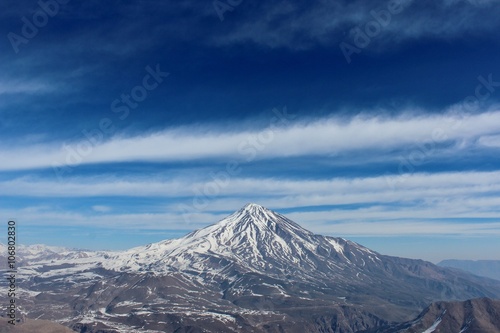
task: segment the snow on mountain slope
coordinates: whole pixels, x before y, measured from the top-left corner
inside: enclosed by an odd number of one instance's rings
[[[117,252],[94,251],[71,249],[63,247],[50,246],[41,244],[30,245],[20,244],[16,244],[16,265],[18,269],[18,279],[28,279],[35,276],[45,278],[57,276],[75,282],[88,279],[93,276],[97,278],[100,276],[90,272],[100,267],[105,260]],[[0,271],[6,268],[7,246],[0,244]]]
[[[20,264],[26,265],[32,263],[37,263],[42,261],[59,260],[65,260],[83,258],[95,255],[95,252],[65,248],[65,247],[50,246],[41,244],[28,245],[22,244],[16,244],[16,258]],[[0,243],[0,256],[7,256],[7,246]]]

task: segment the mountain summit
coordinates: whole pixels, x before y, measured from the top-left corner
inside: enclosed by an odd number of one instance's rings
[[[262,206],[253,203],[249,203],[239,210],[215,225],[234,230],[237,233],[249,233],[252,235],[270,236],[270,234],[274,234],[279,237],[305,239],[309,239],[313,234],[296,223],[282,215],[272,211]]]
[[[313,235],[312,233],[282,215],[256,204],[251,203],[246,205],[241,209],[215,224],[190,234],[183,239],[206,237],[214,238],[218,244],[226,247],[230,247],[234,250],[241,246],[252,246],[257,248],[273,240],[281,243],[282,238],[290,239],[295,238],[301,239],[309,241],[309,237]]]

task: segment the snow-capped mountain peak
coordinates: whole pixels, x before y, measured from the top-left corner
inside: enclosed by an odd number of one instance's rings
[[[258,220],[263,220],[275,217],[276,213],[260,205],[253,203],[248,203],[243,207],[239,210],[234,213],[237,215],[239,215],[243,217],[246,216],[250,216]]]
[[[112,269],[118,269],[117,265],[135,270],[191,270],[216,272],[220,270],[236,269],[240,271],[252,271],[282,274],[287,274],[298,269],[305,271],[317,270],[326,257],[334,256],[340,258],[345,262],[349,262],[344,253],[345,240],[315,235],[284,216],[259,205],[250,203],[217,223],[191,233],[179,239],[164,241],[133,249],[119,255],[113,262]],[[359,250],[353,242],[350,246]],[[112,264],[108,262],[106,266]]]
[[[247,203],[242,209],[242,210],[255,211],[270,211],[270,210],[258,204],[252,203]]]
[[[278,233],[284,237],[294,237],[303,238],[308,236],[312,236],[312,233],[284,216],[259,205],[250,203],[213,226],[206,228],[211,232],[217,232],[222,233],[222,230],[228,236],[231,234],[235,235],[247,232],[257,231],[266,234],[266,236],[271,236],[268,234]]]

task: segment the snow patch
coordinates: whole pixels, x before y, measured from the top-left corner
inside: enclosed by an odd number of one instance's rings
[[[437,326],[441,323],[442,319],[440,316],[433,324],[433,325],[426,330],[421,333],[432,333],[436,330]]]

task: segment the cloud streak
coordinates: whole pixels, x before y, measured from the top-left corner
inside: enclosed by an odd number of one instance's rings
[[[498,21],[494,18],[499,11],[492,1],[487,1],[474,3],[470,1],[451,1],[445,0],[422,3],[418,1],[406,0],[367,1],[337,1],[333,2],[321,1],[306,5],[298,2],[278,3],[265,3],[258,9],[251,12],[253,18],[258,17],[258,19],[238,21],[230,32],[223,36],[215,36],[216,43],[224,45],[236,43],[251,42],[271,48],[278,48],[282,47],[301,50],[313,47],[317,44],[324,45],[338,44],[344,39],[345,33],[356,27],[362,27],[374,19],[372,11],[379,12],[386,10],[393,4],[401,7],[408,8],[393,16],[391,21],[384,28],[383,33],[376,37],[375,50],[382,50],[382,46],[389,44],[398,44],[408,40],[413,40],[423,38],[437,38],[441,39],[460,38],[465,34],[477,34],[498,27]],[[245,11],[245,5],[238,7],[237,11]],[[289,18],[286,25],[284,18]]]
[[[78,202],[81,208],[86,201],[82,198],[108,198],[105,206],[92,204],[93,200],[89,201],[87,213],[67,210],[62,206],[49,205],[12,210],[4,209],[1,213],[5,216],[14,216],[29,225],[89,225],[104,228],[113,228],[119,224],[125,227],[136,225],[139,220],[142,228],[187,230],[213,223],[222,218],[228,213],[239,208],[246,202],[256,202],[280,211],[287,211],[286,215],[318,233],[365,236],[425,235],[430,234],[490,235],[499,233],[500,208],[500,171],[488,172],[460,172],[410,175],[404,185],[396,190],[389,189],[384,176],[359,178],[340,178],[317,180],[301,180],[266,178],[232,178],[228,187],[222,188],[220,194],[210,198],[210,205],[204,209],[185,212],[184,208],[193,196],[193,188],[201,187],[206,183],[182,177],[167,181],[147,179],[126,181],[122,179],[107,181],[102,178],[89,178],[77,179],[69,183],[51,182],[24,178],[0,182],[0,192],[9,191],[9,196],[39,197],[44,198],[53,197]],[[123,213],[123,206],[128,204],[126,200],[111,200],[118,197],[133,200],[143,197],[150,201],[161,197],[164,204],[157,205],[153,213],[150,207],[145,207],[143,212],[136,206],[135,212]],[[113,206],[112,202],[119,202],[120,206]],[[184,214],[190,214],[187,221]]]
[[[496,124],[500,123],[500,111],[491,111],[465,117],[451,113],[440,115],[427,114],[422,116],[404,114],[396,118],[365,116],[357,116],[347,121],[337,118],[318,119],[307,122],[297,122],[285,127],[266,127],[259,129],[245,129],[229,132],[200,127],[182,127],[134,137],[113,137],[107,141],[94,145],[91,139],[84,139],[78,142],[69,142],[61,144],[53,143],[11,148],[6,146],[0,147],[0,155],[5,162],[0,166],[0,170],[18,170],[34,168],[49,168],[55,165],[64,165],[73,167],[77,165],[101,163],[118,163],[139,161],[160,162],[187,161],[217,158],[222,159],[236,159],[242,161],[261,159],[332,154],[361,150],[384,151],[406,147],[420,143],[430,142],[436,145],[446,142],[467,142],[474,144],[478,138],[480,143],[494,135],[498,135],[498,128]],[[450,149],[458,149],[452,145]]]
[[[233,177],[230,181],[230,185],[221,188],[220,196],[256,197],[253,194],[262,188],[267,197],[287,195],[280,205],[273,201],[272,206],[284,208],[298,206],[326,205],[328,204],[341,205],[359,203],[406,201],[410,202],[422,198],[437,198],[461,196],[480,196],[500,192],[500,171],[480,172],[467,172],[417,173],[408,175],[403,185],[396,189],[390,187],[386,176],[321,179],[317,180],[277,178],[255,178]],[[201,176],[195,177],[182,174],[176,177],[142,177],[138,178],[122,177],[73,177],[64,182],[26,177],[0,181],[0,192],[15,196],[48,197],[90,197],[94,196],[145,197],[162,197],[169,198],[191,196],[193,188],[200,187],[213,179]],[[297,197],[296,202],[289,202],[293,196]],[[215,206],[211,209],[219,210],[224,208]]]
[[[500,235],[500,222],[496,221],[482,221],[475,216],[465,221],[456,222],[437,219],[430,221],[423,217],[418,217],[419,214],[407,215],[387,214],[391,210],[380,211],[379,216],[370,214],[363,210],[357,211],[347,211],[340,214],[338,210],[326,210],[318,212],[287,213],[286,215],[306,228],[316,233],[321,234],[347,237],[352,236],[365,237],[382,236],[386,237],[399,236],[448,235],[473,237],[478,236],[491,236]],[[163,230],[193,230],[216,222],[227,216],[227,213],[198,213],[193,215],[190,223],[186,223],[180,214],[172,213],[146,213],[114,214],[101,212],[97,215],[87,215],[75,212],[51,210],[21,209],[15,211],[3,209],[0,212],[3,216],[9,216],[23,222],[24,226],[62,226],[67,227],[78,226],[92,227],[98,229],[115,228],[136,229],[140,223],[140,229]]]

